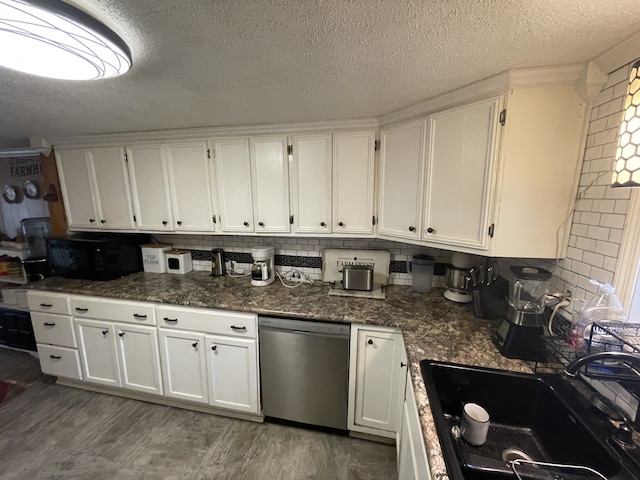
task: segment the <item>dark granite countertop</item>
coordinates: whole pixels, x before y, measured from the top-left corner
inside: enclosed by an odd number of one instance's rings
[[[184,275],[144,273],[140,272],[113,281],[100,282],[53,277],[28,285],[27,288],[76,294],[248,312],[281,317],[349,323],[359,323],[397,327],[402,330],[433,479],[448,479],[426,392],[421,375],[419,362],[424,359],[431,359],[524,372],[532,372],[532,363],[503,358],[491,341],[491,336],[497,325],[496,321],[475,319],[470,305],[457,304],[443,298],[443,289],[435,289],[426,294],[417,293],[405,286],[390,286],[386,288],[386,300],[328,296],[328,286],[316,285],[304,285],[298,288],[286,288],[278,281],[266,287],[251,287],[249,278],[212,277],[206,272],[194,272]]]

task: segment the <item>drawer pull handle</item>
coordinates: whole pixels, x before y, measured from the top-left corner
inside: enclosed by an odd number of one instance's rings
[[[119,332],[118,336],[119,335],[121,337],[123,337],[125,334],[125,332]]]
[[[163,320],[167,322],[178,322],[178,319],[177,318],[171,319],[173,318],[164,317]]]
[[[40,306],[45,308],[49,308],[53,306],[52,304],[48,303],[40,303]]]
[[[135,318],[146,319],[147,317],[147,315],[145,315],[134,313],[133,316]]]
[[[56,325],[56,323],[52,322],[44,322],[43,325],[48,327],[52,327]]]
[[[210,348],[214,351],[218,350],[217,349],[217,346],[215,345],[214,345]]]
[[[192,346],[194,349],[198,347],[198,342],[194,342],[192,345]]]
[[[105,337],[109,332],[109,330],[107,329],[105,330],[103,330],[102,333]]]
[[[75,307],[75,310],[79,312],[85,313],[88,312],[88,308]]]
[[[245,326],[237,327],[239,326],[231,325],[230,328],[236,330],[242,331],[246,331],[247,330]]]
[[[61,356],[59,355],[52,355],[54,354],[48,356],[52,359],[61,359]]]

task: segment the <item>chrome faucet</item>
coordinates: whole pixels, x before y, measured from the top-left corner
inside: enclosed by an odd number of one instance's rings
[[[586,364],[593,361],[609,359],[610,360],[618,361],[624,367],[629,369],[639,376],[640,376],[640,372],[630,364],[635,363],[640,365],[640,354],[631,353],[622,351],[604,351],[589,354],[574,361],[566,367],[564,373],[571,377],[575,377],[579,369]]]

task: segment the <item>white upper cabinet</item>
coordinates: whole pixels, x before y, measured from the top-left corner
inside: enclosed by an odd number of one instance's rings
[[[167,163],[170,182],[172,204],[174,216],[174,227],[176,231],[203,232],[212,232],[214,228],[212,205],[212,195],[210,183],[211,176],[206,141],[169,144],[164,146],[166,153]]]
[[[117,147],[60,150],[56,155],[69,228],[73,230],[101,229],[112,230],[135,230],[128,175],[123,148]]]
[[[250,139],[250,152],[252,176],[253,180],[254,228],[257,233],[290,233],[288,164],[287,155],[287,137],[257,137]]]
[[[133,201],[139,230],[152,231],[214,232],[212,201],[211,174],[207,143],[203,141],[181,143],[142,145],[134,145],[127,148],[128,163],[133,192]]]
[[[500,98],[494,98],[489,100],[431,115],[428,119],[429,129],[425,214],[423,230],[423,237],[425,241],[447,245],[486,248],[488,240],[490,197],[492,181]]]
[[[383,236],[420,240],[421,234],[421,220],[425,155],[426,120],[422,119],[394,127],[381,130],[380,171],[379,194],[379,216],[378,233]]]
[[[70,229],[97,229],[99,224],[94,199],[91,176],[85,149],[56,150],[58,170],[68,224]]]
[[[372,130],[363,132],[337,133],[334,136],[333,155],[333,233],[363,236],[373,235],[374,205],[374,150],[375,134]]]
[[[290,158],[291,211],[294,219],[293,226],[295,233],[306,234],[322,234],[331,232],[332,178],[332,135],[327,134],[319,135],[303,135],[291,137],[292,154]]]
[[[128,164],[132,189],[133,203],[139,230],[160,231],[174,231],[168,174],[162,146],[158,144],[151,145],[137,145],[127,147]]]
[[[224,233],[249,233],[254,231],[251,171],[251,163],[248,138],[237,138],[233,139],[217,139],[212,141],[217,185],[219,212],[218,222],[220,226],[220,231]]]

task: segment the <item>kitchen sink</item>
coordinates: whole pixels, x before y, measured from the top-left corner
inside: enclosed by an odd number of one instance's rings
[[[426,360],[421,363],[422,372],[449,476],[453,480],[516,478],[511,467],[511,460],[518,460],[590,467],[609,479],[629,479],[640,478],[639,468],[624,454],[607,441],[614,427],[579,394],[569,380],[557,375],[535,375]],[[474,402],[484,407],[490,415],[491,421],[486,443],[478,447],[466,443],[458,433],[463,403]],[[516,468],[523,478],[603,478],[593,474],[585,474],[583,470],[562,470],[550,475],[551,467],[525,465]]]

